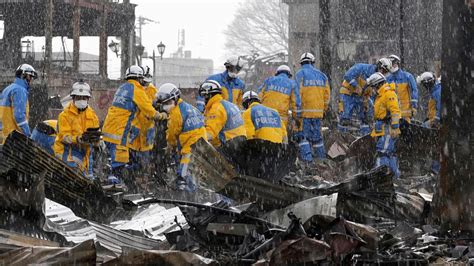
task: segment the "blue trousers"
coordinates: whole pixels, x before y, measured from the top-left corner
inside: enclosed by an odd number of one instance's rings
[[[181,156],[177,172],[177,177],[175,181],[176,187],[177,190],[181,190],[189,192],[193,192],[196,191],[197,187],[197,182],[192,176],[189,171],[189,166],[191,154],[186,154]]]
[[[396,156],[396,144],[399,138],[392,138],[389,133],[388,126],[385,131],[385,135],[383,136],[377,137],[376,150],[377,154],[376,161],[376,167],[383,165],[388,166],[394,174],[395,177],[398,178],[400,177],[400,173],[398,165],[398,160]]]
[[[326,158],[326,154],[323,140],[321,132],[321,120],[317,118],[303,118],[303,136],[299,142],[300,155],[303,161],[312,161],[314,157],[321,158]]]
[[[350,125],[350,122],[354,113],[356,114],[357,118],[361,121],[360,132],[363,136],[370,133],[370,128],[366,121],[366,114],[364,110],[363,101],[363,97],[355,94],[351,95],[341,94],[340,96],[340,100],[342,103],[343,108],[342,113],[340,113],[339,121],[338,126],[338,130],[341,132],[348,132],[347,126]]]

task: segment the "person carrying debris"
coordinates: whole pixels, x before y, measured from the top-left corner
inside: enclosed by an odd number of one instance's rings
[[[146,128],[140,124],[139,117],[143,116],[149,119],[160,120],[164,120],[168,117],[166,113],[156,111],[150,99],[142,85],[144,77],[144,73],[143,68],[137,65],[132,65],[126,70],[125,77],[126,83],[122,84],[116,91],[111,107],[109,107],[108,112],[103,125],[103,137],[111,158],[112,176],[122,180],[128,177],[126,185],[130,188],[136,187],[134,176],[128,176],[129,167],[126,165],[135,161],[141,162],[142,150],[139,139],[140,133],[140,128]],[[136,167],[132,165],[132,174],[134,169],[140,169],[140,166]]]
[[[213,80],[219,83],[221,87],[222,91],[222,95],[223,99],[228,101],[240,107],[241,107],[241,101],[243,93],[245,89],[245,85],[243,81],[238,77],[238,74],[243,67],[243,63],[240,57],[234,57],[227,59],[224,65],[227,69],[223,72],[209,76],[206,80]],[[204,98],[198,94],[196,101],[197,108],[202,112],[204,112],[206,103]]]
[[[348,125],[349,127],[354,111],[361,123],[360,128],[360,135],[366,135],[370,133],[369,119],[368,114],[369,108],[371,108],[369,104],[370,90],[367,90],[366,83],[366,79],[376,72],[379,72],[385,75],[387,75],[392,67],[391,59],[385,58],[381,58],[374,64],[370,64],[358,63],[352,66],[344,75],[342,85],[339,91],[339,117],[338,130],[341,132],[348,132]]]
[[[31,132],[28,122],[29,112],[29,106],[28,97],[31,84],[33,80],[37,78],[37,73],[31,65],[27,64],[22,64],[16,69],[15,74],[16,77],[14,82],[3,90],[1,94],[0,103],[0,144],[3,144],[5,140],[12,131],[18,131],[29,137]]]
[[[207,140],[215,147],[219,147],[229,141],[235,139],[246,139],[246,133],[242,117],[239,109],[235,104],[223,99],[221,86],[216,80],[206,80],[200,87],[199,92],[200,96],[204,98],[206,104],[204,113],[205,119],[205,125],[207,136]]]
[[[284,128],[287,129],[288,119],[288,113],[291,107],[293,114],[297,113],[296,112],[296,97],[295,99],[296,82],[292,79],[291,69],[286,65],[280,65],[276,71],[275,76],[266,79],[263,84],[259,87],[258,91],[258,95],[263,105],[273,109],[277,110],[284,124]]]
[[[297,71],[295,79],[297,84],[296,91],[296,100],[297,112],[296,110],[297,123],[302,126],[303,137],[299,139],[300,154],[303,161],[310,162],[313,160],[313,155],[321,159],[326,158],[326,154],[323,139],[321,132],[321,121],[329,107],[330,93],[330,88],[327,76],[319,70],[314,67],[315,58],[310,52],[306,52],[301,55],[300,60],[301,68]]]
[[[410,122],[412,117],[416,116],[418,105],[418,91],[415,79],[412,74],[406,71],[401,69],[401,60],[398,56],[394,55],[390,55],[388,58],[392,61],[392,67],[390,70],[391,74],[387,78],[387,82],[393,86],[395,86],[395,90],[399,98],[402,118],[408,122]]]
[[[31,139],[33,140],[40,146],[45,150],[52,155],[54,155],[54,151],[53,148],[55,141],[57,133],[57,120],[46,120],[37,124],[37,125],[34,129],[31,135]]]
[[[57,126],[57,136],[53,147],[56,157],[60,158],[70,166],[78,169],[86,176],[92,176],[91,169],[91,146],[95,146],[99,145],[101,134],[99,130],[99,120],[94,110],[90,107],[88,103],[91,97],[91,90],[89,85],[82,80],[73,84],[71,93],[72,101],[64,109],[64,111],[59,114]]]
[[[367,79],[367,86],[371,87],[375,95],[374,112],[375,124],[371,136],[376,139],[376,150],[377,154],[376,163],[376,167],[383,165],[389,166],[396,178],[400,177],[400,172],[398,168],[398,163],[396,155],[396,143],[400,134],[399,123],[401,115],[400,107],[397,95],[393,87],[388,84],[385,77],[382,73],[376,72]]]
[[[177,177],[175,181],[177,190],[182,190],[192,192],[196,190],[198,184],[193,178],[188,171],[191,155],[191,146],[202,138],[206,139],[206,132],[204,124],[204,119],[201,113],[197,109],[180,98],[181,92],[175,84],[167,83],[159,87],[157,98],[157,102],[162,110],[168,114],[168,124],[166,134],[166,139],[168,144],[167,148],[168,152],[177,148],[179,153],[180,161],[177,173]]]
[[[430,72],[424,72],[417,78],[417,82],[423,86],[429,93],[428,110],[428,116],[426,120],[422,125],[429,128],[434,128],[439,129],[441,125],[440,126],[441,116],[441,82],[435,77],[434,73]],[[440,163],[439,159],[433,159],[431,169],[434,174],[438,174],[440,170]]]
[[[245,110],[242,115],[247,135],[247,139],[261,139],[276,143],[287,143],[288,141],[286,131],[286,127],[276,110],[272,109],[261,104],[258,94],[252,91],[247,91],[243,96],[242,103]]]

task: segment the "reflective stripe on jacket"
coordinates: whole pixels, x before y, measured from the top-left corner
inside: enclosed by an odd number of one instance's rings
[[[216,147],[238,136],[246,136],[245,128],[243,122],[243,120],[239,108],[234,104],[223,99],[222,95],[218,94],[210,99],[206,104],[205,117],[205,124],[208,140]]]
[[[109,107],[108,112],[103,125],[103,133],[104,141],[128,147],[134,150],[141,150],[140,142],[135,140],[139,137],[140,131],[138,117],[137,113],[139,112],[147,118],[152,119],[157,112],[154,108],[150,99],[147,95],[144,88],[136,80],[129,80],[120,86],[116,92],[111,107]]]
[[[296,105],[301,107],[297,111],[297,116],[304,118],[324,118],[324,112],[328,109],[330,97],[330,88],[327,76],[310,64],[304,64],[295,76],[297,85],[296,93]]]
[[[191,152],[191,146],[201,138],[206,138],[206,132],[204,122],[204,118],[200,112],[196,108],[180,99],[179,98],[178,104],[170,112],[167,124],[166,138],[169,145],[177,147],[181,154],[182,155],[187,154]]]
[[[247,135],[247,139],[261,139],[270,141],[276,143],[282,143],[283,139],[286,135],[286,129],[277,111],[261,104],[257,102],[255,102],[250,105],[248,109],[244,111],[242,115]]]

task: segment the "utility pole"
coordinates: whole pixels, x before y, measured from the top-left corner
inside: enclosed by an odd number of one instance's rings
[[[138,31],[139,35],[138,46],[139,48],[137,49],[142,49],[143,45],[142,44],[142,31],[143,25],[145,25],[151,23],[159,24],[159,22],[157,21],[152,20],[142,16],[139,16],[138,19]],[[141,65],[142,55],[141,53],[138,58],[138,64]]]

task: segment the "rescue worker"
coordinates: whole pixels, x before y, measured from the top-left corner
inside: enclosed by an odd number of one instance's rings
[[[297,110],[296,115],[298,124],[302,124],[303,137],[299,140],[300,154],[302,161],[311,162],[314,156],[321,159],[326,157],[323,139],[321,132],[321,121],[329,107],[330,93],[329,81],[326,75],[314,67],[315,59],[311,53],[306,52],[301,55],[300,60],[301,68],[297,71],[295,79],[297,84],[296,91],[296,102]]]
[[[168,123],[166,134],[166,138],[168,145],[168,150],[178,150],[180,162],[177,173],[178,175],[175,181],[177,189],[190,192],[194,192],[197,188],[197,181],[195,181],[188,171],[191,155],[191,146],[202,138],[206,139],[206,132],[204,124],[204,119],[201,113],[197,109],[180,98],[181,92],[174,84],[167,83],[160,86],[157,97],[157,101],[161,109],[168,114]]]
[[[247,139],[261,139],[276,143],[287,143],[286,127],[277,111],[271,108],[262,105],[258,94],[252,91],[247,91],[243,96],[242,103],[245,110],[242,115],[247,136]]]
[[[16,77],[14,82],[3,90],[0,100],[0,143],[3,144],[6,138],[12,131],[16,130],[29,137],[31,133],[28,122],[29,114],[29,106],[28,97],[31,84],[33,80],[37,78],[37,73],[31,65],[27,64],[22,64],[16,69],[15,74]]]
[[[366,87],[366,79],[376,72],[379,72],[385,75],[388,74],[392,66],[391,61],[387,58],[381,58],[374,64],[370,64],[358,63],[352,66],[344,75],[342,85],[339,92],[339,114],[340,112],[338,127],[339,132],[347,132],[354,112],[361,123],[360,128],[360,135],[366,135],[370,133],[369,120],[369,113],[371,113],[371,106],[369,102],[370,92]]]
[[[284,127],[287,128],[289,117],[289,111],[291,107],[292,113],[296,113],[296,102],[295,98],[296,82],[292,79],[291,69],[286,65],[280,65],[276,71],[275,76],[266,79],[263,83],[258,90],[258,95],[261,100],[262,104],[270,108],[277,110],[284,124]]]
[[[423,72],[417,79],[418,83],[422,85],[429,93],[428,110],[428,116],[426,120],[423,124],[425,127],[432,128],[440,128],[441,114],[441,84],[440,80],[436,79],[434,73],[430,72]],[[439,174],[440,169],[440,165],[439,154],[433,156],[434,157],[432,161],[431,170],[434,174]]]
[[[57,157],[60,158],[70,166],[76,168],[86,176],[92,176],[91,169],[91,145],[98,146],[100,141],[99,120],[95,112],[89,105],[89,101],[91,97],[91,91],[90,86],[86,83],[81,81],[73,84],[71,93],[72,101],[65,107],[64,111],[59,114],[57,126],[58,130],[53,149]]]
[[[57,120],[46,120],[39,123],[38,124],[33,130],[31,135],[31,139],[33,140],[40,146],[50,154],[54,156],[54,152],[53,148],[55,141],[57,133]]]
[[[418,78],[418,83],[422,85],[429,93],[428,110],[428,115],[427,119],[424,123],[425,126],[432,128],[440,128],[441,106],[441,82],[435,78],[434,73],[430,72],[423,72]]]
[[[207,80],[212,80],[216,81],[220,84],[222,91],[222,95],[223,99],[228,101],[236,105],[241,109],[241,101],[243,93],[245,86],[243,81],[238,77],[238,73],[239,73],[243,66],[243,61],[239,58],[233,57],[228,59],[227,59],[224,65],[226,69],[223,73],[215,74],[208,77]],[[199,94],[196,100],[196,104],[199,111],[204,112],[205,108],[205,101]]]
[[[415,79],[412,74],[408,72],[401,69],[401,60],[398,56],[394,55],[390,55],[388,58],[392,61],[392,67],[390,71],[391,73],[387,78],[387,82],[393,86],[394,86],[399,99],[402,116],[407,122],[410,122],[412,117],[416,115],[418,106],[418,91]]]
[[[130,156],[135,157],[141,155],[136,151],[140,151],[141,147],[139,139],[141,125],[139,119],[142,116],[148,119],[163,120],[167,118],[166,113],[162,113],[155,110],[150,99],[142,85],[144,77],[144,72],[141,66],[133,65],[126,70],[125,77],[126,83],[122,84],[116,91],[111,107],[109,107],[108,112],[103,125],[103,137],[111,158],[112,175],[120,179],[127,178],[127,186],[132,189],[136,186],[133,174],[129,177],[128,173],[131,168],[126,165],[135,160],[131,160]],[[129,149],[132,150],[131,154]]]
[[[377,154],[376,163],[376,167],[383,165],[388,166],[397,179],[400,175],[400,172],[398,168],[398,163],[396,155],[396,145],[399,135],[400,135],[399,122],[401,115],[399,103],[397,95],[393,87],[388,84],[385,77],[382,73],[376,72],[367,79],[367,86],[371,87],[375,95],[374,112],[375,124],[371,136],[376,139],[376,150]]]
[[[240,110],[235,104],[223,99],[221,86],[217,81],[211,80],[206,80],[200,87],[199,92],[200,96],[204,98],[205,102],[205,110],[204,114],[205,120],[205,126],[207,135],[207,139],[213,146],[218,147],[234,139],[237,141],[246,139],[246,133]]]

